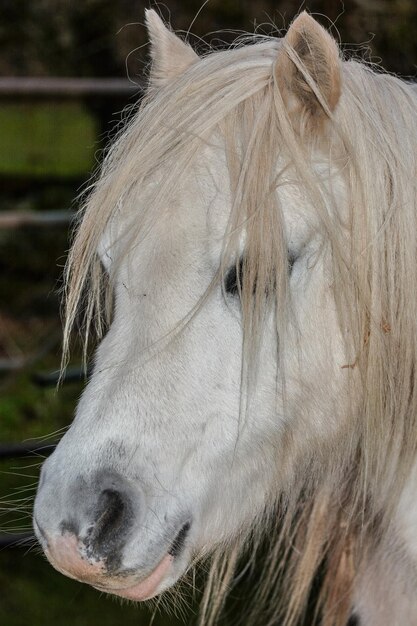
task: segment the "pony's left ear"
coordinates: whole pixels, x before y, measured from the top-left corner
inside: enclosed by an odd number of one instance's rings
[[[170,30],[166,27],[162,20],[154,10],[145,10],[145,20],[151,46],[151,57],[152,65],[150,75],[150,81],[153,86],[162,86],[183,73],[188,67],[196,62],[199,58],[192,48],[178,37]]]
[[[293,121],[297,120],[299,124],[311,126],[319,125],[333,112],[339,100],[341,91],[341,62],[337,42],[308,14],[304,11],[292,23],[280,46],[275,66],[275,78],[290,117]]]

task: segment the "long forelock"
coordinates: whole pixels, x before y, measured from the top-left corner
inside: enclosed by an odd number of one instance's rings
[[[102,307],[103,276],[97,253],[100,241],[109,223],[119,215],[123,208],[131,206],[146,183],[156,173],[164,171],[163,179],[147,199],[147,207],[135,219],[131,236],[125,239],[124,249],[133,243],[135,238],[146,236],[146,231],[168,205],[172,193],[213,131],[241,103],[263,89],[271,80],[271,69],[277,46],[276,40],[263,44],[212,54],[193,66],[174,82],[159,90],[152,89],[144,96],[139,110],[115,140],[97,174],[96,179],[89,187],[79,212],[79,224],[68,260],[65,279],[66,291],[66,303],[64,341],[64,362],[68,355],[70,333],[80,309],[84,312],[84,339],[88,340],[90,329],[94,324],[100,338],[104,327],[103,312],[110,307]]]
[[[146,94],[139,110],[113,144],[80,212],[80,223],[69,258],[66,273],[66,316],[64,354],[68,351],[70,333],[80,307],[85,313],[85,339],[94,323],[100,336],[111,308],[103,293],[111,294],[117,268],[130,246],[144,237],[167,206],[173,191],[214,131],[220,129],[226,141],[232,203],[218,279],[231,259],[236,257],[241,230],[245,230],[249,265],[242,291],[245,354],[249,384],[264,316],[265,292],[275,292],[276,330],[282,342],[290,309],[288,280],[282,268],[287,261],[284,224],[276,190],[280,182],[276,169],[278,155],[285,155],[316,212],[323,235],[331,250],[334,295],[341,328],[349,328],[349,369],[359,373],[360,391],[352,384],[349,429],[332,442],[327,467],[308,458],[298,480],[286,495],[269,554],[251,620],[262,603],[270,605],[270,624],[279,617],[286,626],[292,626],[305,609],[315,573],[324,566],[323,590],[319,598],[324,624],[333,626],[345,623],[335,616],[338,599],[332,593],[331,579],[347,597],[369,528],[383,530],[395,506],[402,483],[416,457],[417,397],[417,248],[417,188],[417,106],[412,87],[395,78],[376,73],[358,62],[344,62],[342,97],[328,128],[329,179],[335,168],[344,174],[348,197],[343,216],[325,180],[319,180],[312,161],[314,143],[309,136],[300,138],[294,130],[274,81],[273,65],[280,43],[273,39],[249,46],[210,54],[188,69],[177,81]],[[109,222],[126,215],[148,181],[159,172],[164,172],[159,184],[148,192],[146,207],[125,229],[110,278],[106,278],[96,251]],[[207,626],[214,623],[233,575],[236,556],[243,548],[243,541],[226,549],[226,563],[220,552],[215,555],[201,620]],[[279,580],[283,575],[281,563],[286,563],[286,608],[279,600]]]

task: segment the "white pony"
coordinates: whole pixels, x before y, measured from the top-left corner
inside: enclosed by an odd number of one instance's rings
[[[86,200],[68,264],[65,351],[78,309],[84,309],[86,340],[93,324],[103,337],[96,353],[93,374],[81,399],[73,425],[43,467],[34,513],[36,533],[50,562],[60,571],[105,591],[136,600],[151,598],[175,584],[201,556],[212,559],[199,620],[205,626],[214,624],[240,569],[262,556],[245,625],[294,625],[301,618],[327,626],[345,626],[350,618],[365,626],[416,626],[417,620],[417,105],[412,86],[354,61],[343,61],[336,43],[306,12],[298,16],[283,39],[253,37],[243,45],[201,57],[167,28],[153,10],[146,17],[153,52],[149,88],[140,108],[116,139]],[[306,614],[313,583],[317,592],[315,611]]]

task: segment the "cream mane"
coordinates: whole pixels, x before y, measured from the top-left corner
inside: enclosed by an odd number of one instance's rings
[[[246,373],[249,379],[266,306],[274,306],[279,341],[284,341],[291,312],[287,273],[282,270],[288,260],[281,208],[275,190],[282,181],[276,167],[278,155],[284,155],[294,170],[301,189],[311,199],[331,256],[332,283],[341,326],[349,329],[347,370],[360,374],[361,389],[352,383],[350,429],[331,443],[319,459],[304,459],[298,477],[272,507],[267,531],[272,538],[260,585],[247,624],[295,624],[305,609],[314,576],[320,568],[322,579],[319,608],[324,626],[341,626],[347,622],[352,580],[373,543],[382,540],[404,481],[416,459],[417,405],[417,147],[417,105],[412,86],[354,61],[342,62],[342,96],[333,116],[328,110],[329,130],[324,150],[328,171],[342,171],[347,185],[348,215],[342,215],[329,188],[327,175],[319,178],[312,162],[316,147],[308,128],[294,128],[275,78],[274,65],[282,40],[253,38],[253,44],[210,54],[190,66],[176,80],[147,92],[138,110],[110,148],[97,177],[88,190],[66,270],[66,307],[64,352],[67,359],[71,331],[80,308],[85,317],[84,334],[86,343],[93,324],[100,337],[108,320],[113,279],[128,247],[139,244],[167,205],[175,185],[192,166],[200,149],[219,128],[226,141],[232,196],[232,207],[217,282],[232,258],[236,258],[239,236],[244,227],[247,241],[246,270],[242,290]],[[201,624],[213,624],[222,605],[240,553],[246,549],[247,536],[234,545],[224,547],[214,555],[202,611]],[[133,206],[150,177],[159,171],[165,172],[162,184],[148,192],[147,208],[119,233],[113,275],[106,277],[97,253],[107,226],[125,216],[124,207]],[[285,45],[282,53],[289,54],[320,100],[320,90],[296,54]],[[266,530],[259,525],[250,544],[259,543]],[[275,295],[265,300],[264,293]]]

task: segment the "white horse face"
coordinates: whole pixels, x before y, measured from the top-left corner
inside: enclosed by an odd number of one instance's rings
[[[276,342],[273,330],[265,333],[256,390],[247,416],[240,416],[242,349],[242,333],[238,292],[231,286],[234,264],[225,279],[225,292],[218,284],[183,330],[162,341],[188,315],[209,286],[220,264],[222,237],[230,208],[227,196],[224,164],[214,149],[207,149],[200,173],[196,169],[168,212],[122,265],[117,280],[114,319],[97,352],[93,374],[79,404],[75,422],[44,466],[35,513],[37,523],[52,539],[50,558],[58,568],[85,578],[84,566],[69,563],[53,543],[55,534],[77,535],[83,557],[105,563],[116,579],[104,582],[94,570],[94,585],[119,592],[164,562],[163,579],[151,589],[135,589],[131,595],[139,598],[163,589],[177,579],[188,565],[193,554],[210,549],[249,527],[293,469],[283,443],[287,430],[300,437],[299,448],[307,447],[315,436],[325,436],[336,426],[343,387],[340,367],[344,364],[330,284],[326,278],[324,256],[319,254],[321,242],[310,222],[302,216],[312,208],[301,204],[295,188],[284,187],[282,203],[289,208],[285,219],[289,253],[294,260],[290,280],[296,323],[285,344],[287,405],[284,409],[279,392],[282,380],[276,370]],[[328,381],[329,395],[323,398],[323,380]],[[163,557],[170,554],[169,570]]]
[[[241,413],[242,325],[234,262],[225,276],[224,286],[209,288],[220,267],[223,240],[230,211],[229,183],[223,142],[218,136],[203,151],[172,197],[172,203],[141,242],[131,248],[116,274],[114,319],[97,351],[93,375],[82,396],[74,423],[44,466],[35,507],[35,529],[51,563],[66,574],[128,598],[143,599],[161,592],[181,576],[195,555],[204,553],[244,532],[261,515],[273,496],[289,482],[298,458],[338,428],[342,420],[345,358],[328,271],[328,257],[311,207],[292,181],[295,173],[288,171],[288,184],[281,185],[278,191],[284,211],[284,227],[292,266],[281,270],[289,273],[293,318],[284,346],[278,346],[272,323],[267,322],[260,345],[260,368],[247,412]],[[116,228],[115,223],[107,230],[100,249],[103,263],[110,272]],[[280,360],[285,370],[286,406],[282,399],[282,371],[276,367],[277,350],[284,350]],[[129,222],[142,206],[130,206],[121,219]],[[200,305],[184,327],[178,327],[200,301]],[[245,242],[242,236],[241,257],[245,255]],[[145,205],[147,192],[144,188],[141,202]]]

